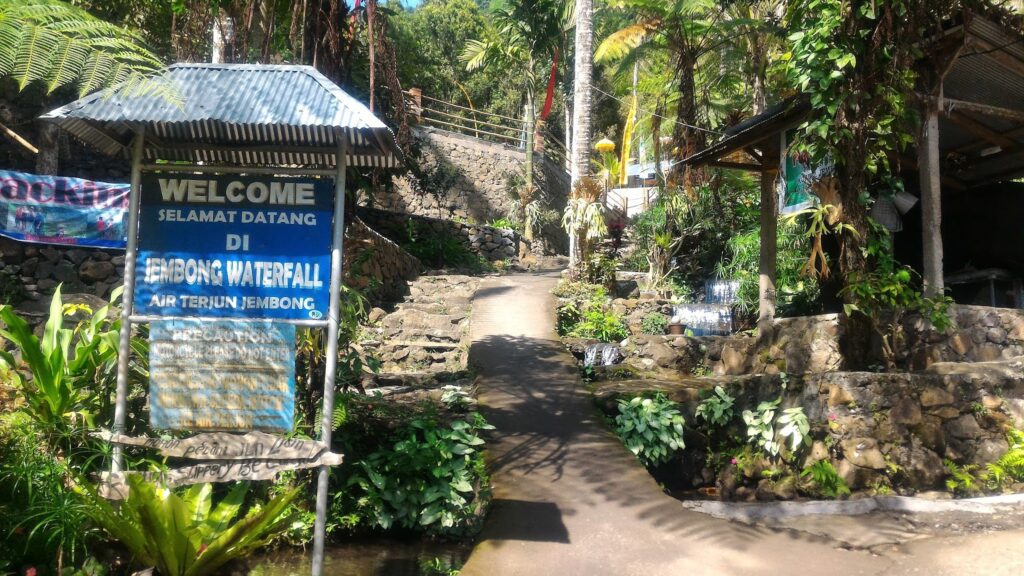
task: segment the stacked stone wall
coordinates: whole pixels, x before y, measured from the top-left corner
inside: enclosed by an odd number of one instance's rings
[[[428,233],[456,239],[474,253],[490,261],[506,260],[517,257],[520,253],[522,238],[518,233],[512,230],[437,218],[365,208],[360,208],[359,215],[369,225],[397,243],[409,242],[410,222],[417,234]]]
[[[853,490],[879,491],[888,489],[905,494],[942,488],[949,473],[944,460],[969,469],[982,469],[1008,451],[1006,435],[1010,428],[1024,429],[1024,357],[993,362],[933,364],[928,370],[915,373],[834,372],[784,377],[770,374],[694,379],[672,382],[648,380],[597,382],[595,390],[599,405],[610,414],[617,414],[617,399],[659,391],[680,404],[687,423],[696,428],[702,421],[694,416],[696,408],[711,386],[721,385],[736,399],[728,435],[746,439],[746,429],[738,415],[744,410],[755,410],[760,403],[782,397],[781,408],[801,407],[811,426],[810,441],[793,465],[797,471],[826,458]],[[723,499],[791,499],[795,494],[791,481],[763,481],[759,472],[769,465],[764,459],[748,465],[744,471],[728,465],[718,473],[702,468],[707,448],[702,435],[688,430],[686,462],[692,462],[686,481],[696,486],[717,484]]]
[[[612,303],[613,311],[624,318],[632,334],[623,347],[626,364],[645,372],[672,372],[732,375],[785,372],[795,374],[831,372],[847,368],[842,339],[845,333],[845,316],[833,314],[778,319],[773,333],[765,344],[749,333],[718,337],[653,336],[640,333],[641,321],[646,314],[656,311],[671,317],[672,302],[660,300],[615,299]],[[920,370],[940,362],[983,362],[1024,356],[1024,310],[955,304],[949,310],[955,325],[945,332],[932,331],[920,318],[912,317],[904,321],[905,344],[898,352],[898,361],[911,370]]]
[[[516,203],[510,191],[509,181],[512,176],[521,175],[525,157],[524,151],[515,148],[433,128],[417,127],[414,133],[422,154],[421,167],[428,173],[442,173],[446,191],[439,194],[423,194],[416,191],[407,176],[395,176],[393,190],[376,194],[374,198],[374,206],[388,211],[407,213],[435,218],[483,223],[506,217]],[[562,167],[542,154],[535,154],[535,183],[544,196],[542,205],[561,214],[566,204],[569,191],[569,176]],[[568,239],[558,222],[548,224],[540,231],[537,246],[549,253],[567,254]]]

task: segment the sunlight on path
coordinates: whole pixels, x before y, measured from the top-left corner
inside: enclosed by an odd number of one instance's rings
[[[587,392],[579,382],[575,363],[554,335],[554,300],[550,293],[557,279],[552,275],[519,275],[490,278],[482,283],[473,301],[471,365],[480,375],[480,401],[485,415],[497,427],[489,453],[494,485],[494,503],[478,544],[462,572],[464,576],[612,574],[769,574],[785,566],[800,566],[799,573],[878,574],[887,562],[864,553],[838,550],[828,541],[804,534],[775,531],[718,520],[682,509],[681,503],[664,494],[645,470],[605,427]]]

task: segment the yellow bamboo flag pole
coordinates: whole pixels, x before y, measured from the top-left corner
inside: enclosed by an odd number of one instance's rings
[[[620,172],[620,185],[625,186],[628,181],[628,165],[631,149],[632,138],[636,123],[637,97],[636,93],[634,93],[631,104],[629,113],[623,134],[623,139],[621,149],[621,157],[619,170]]]

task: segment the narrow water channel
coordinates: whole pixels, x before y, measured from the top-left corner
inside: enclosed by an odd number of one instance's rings
[[[355,541],[329,547],[326,553],[323,573],[333,576],[447,576],[449,570],[460,568],[470,553],[473,545],[465,543],[449,543],[424,540],[375,539],[362,541]],[[250,576],[306,576],[310,574],[311,552],[311,548],[304,550],[286,550],[274,552],[253,561]]]

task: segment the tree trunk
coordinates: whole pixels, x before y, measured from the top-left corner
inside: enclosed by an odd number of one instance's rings
[[[575,46],[572,123],[572,139],[567,144],[569,152],[570,176],[571,181],[570,190],[575,190],[577,183],[590,174],[591,127],[593,36],[592,20],[593,12],[593,0],[576,0],[577,17],[575,35]],[[576,234],[570,233],[569,266],[572,270],[578,263],[579,244],[581,240]]]
[[[665,179],[662,164],[661,125],[664,112],[664,106],[662,98],[658,98],[653,115],[651,119],[652,142],[653,146],[655,173],[655,179],[658,187],[661,188],[665,185]]]
[[[571,158],[571,185],[574,186],[579,179],[588,175],[590,167],[592,59],[593,55],[593,35],[592,22],[593,0],[576,0],[577,18],[575,36],[575,48]]]
[[[525,145],[524,186],[528,189],[533,189],[533,159],[534,145],[535,113],[533,87],[528,87],[526,95],[526,132]]]
[[[36,121],[39,128],[38,135],[38,153],[36,159],[36,173],[43,175],[57,175],[59,172],[59,129],[52,123]]]
[[[679,57],[676,72],[679,84],[678,93],[677,122],[673,131],[673,142],[678,149],[674,159],[676,163],[670,173],[675,184],[688,187],[691,179],[688,169],[682,165],[681,161],[703,148],[704,142],[703,132],[694,128],[697,124],[697,113],[695,76],[696,58],[683,48]]]

